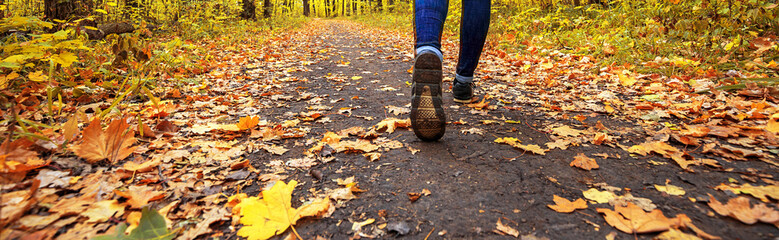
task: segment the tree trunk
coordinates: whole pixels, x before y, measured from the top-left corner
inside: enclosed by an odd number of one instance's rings
[[[271,0],[264,0],[263,9],[263,17],[266,18],[270,18],[271,16],[272,9],[272,5]]]
[[[81,17],[89,15],[92,11],[92,4],[91,0],[44,0],[44,14],[46,19],[51,20],[58,19],[67,21],[74,17]]]
[[[303,15],[307,17],[311,16],[310,15],[310,7],[309,0],[303,0]]]
[[[241,14],[240,15],[241,18],[246,19],[255,19],[255,9],[254,0],[244,0],[242,1],[243,5],[243,10]]]

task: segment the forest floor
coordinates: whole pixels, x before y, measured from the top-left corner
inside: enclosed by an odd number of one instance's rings
[[[66,199],[79,199],[92,182],[111,190],[100,192],[97,199],[118,199],[124,213],[137,212],[142,203],[130,201],[144,194],[163,196],[144,199],[173,223],[171,227],[184,227],[181,237],[236,239],[240,216],[230,210],[238,192],[254,197],[276,180],[299,182],[291,197],[293,207],[351,184],[356,197],[333,197],[336,206],[324,217],[303,219],[295,224],[296,232],[305,239],[395,238],[424,239],[540,239],[650,239],[661,233],[728,239],[773,239],[779,237],[777,203],[779,184],[775,96],[763,88],[749,88],[736,92],[715,91],[698,94],[692,92],[711,87],[713,83],[669,76],[636,74],[618,67],[599,68],[593,58],[537,49],[535,55],[509,56],[497,50],[486,49],[477,72],[476,94],[485,101],[464,105],[453,103],[450,88],[457,54],[456,41],[444,39],[445,65],[444,100],[448,123],[444,137],[437,142],[418,141],[408,125],[413,37],[406,33],[370,28],[351,21],[318,19],[258,46],[235,46],[223,49],[217,60],[221,67],[199,77],[201,81],[167,94],[166,116],[148,124],[158,132],[143,138],[129,162],[154,162],[153,172],[130,167],[91,167],[72,155],[54,158],[51,169],[72,169],[65,176],[84,176],[71,182],[66,193],[51,190],[50,204],[27,209],[26,229],[46,229],[59,225],[58,238],[96,236],[125,220],[121,212],[106,222],[85,221],[89,216],[65,212],[41,227],[40,219]],[[555,196],[586,203],[570,213],[553,208]],[[256,115],[259,121],[240,131],[226,125]],[[288,230],[274,239],[289,238],[292,232]],[[749,215],[738,220],[729,215]]]

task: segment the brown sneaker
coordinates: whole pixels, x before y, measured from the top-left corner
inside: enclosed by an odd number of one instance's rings
[[[425,52],[418,55],[415,60],[412,77],[413,81],[412,91],[411,116],[411,124],[415,134],[418,138],[424,141],[434,141],[440,139],[445,133],[446,118],[442,105],[442,63],[440,58],[435,54],[431,52]]]

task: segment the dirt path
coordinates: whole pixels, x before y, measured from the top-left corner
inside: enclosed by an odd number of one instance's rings
[[[633,146],[644,142],[650,135],[632,121],[588,109],[573,109],[565,112],[571,118],[562,119],[549,114],[549,107],[538,104],[537,100],[549,97],[543,93],[527,91],[501,79],[543,75],[541,72],[511,73],[499,69],[505,65],[488,54],[481,66],[483,76],[491,76],[492,79],[480,81],[478,94],[496,97],[488,102],[499,107],[480,110],[456,104],[451,100],[450,82],[445,83],[444,101],[450,123],[445,135],[439,142],[421,142],[406,128],[383,134],[373,142],[381,145],[381,141],[398,140],[402,147],[377,151],[382,154],[377,161],[368,161],[361,153],[335,153],[332,162],[319,163],[309,168],[287,168],[283,175],[301,182],[292,199],[303,199],[309,189],[319,190],[337,187],[335,179],[353,177],[365,192],[345,203],[330,218],[306,220],[298,224],[297,230],[303,236],[321,236],[329,239],[346,239],[355,235],[351,223],[375,218],[375,223],[362,227],[363,236],[380,235],[391,239],[397,232],[388,232],[399,221],[408,225],[410,232],[404,238],[423,239],[430,233],[430,239],[512,239],[495,233],[496,223],[500,218],[502,223],[517,229],[521,235],[533,235],[552,239],[602,239],[616,232],[617,240],[636,237],[609,226],[596,208],[614,209],[608,203],[590,204],[588,208],[573,213],[557,213],[545,205],[552,204],[553,194],[571,200],[583,197],[582,192],[591,188],[616,190],[619,196],[630,192],[633,196],[648,199],[669,218],[683,213],[701,230],[724,239],[772,239],[779,235],[777,227],[761,223],[749,226],[729,217],[717,216],[706,203],[710,193],[722,202],[736,196],[712,188],[732,178],[739,183],[777,178],[777,167],[753,159],[752,161],[726,161],[719,157],[705,156],[717,159],[723,167],[693,166],[694,172],[685,171],[670,159],[651,154],[647,156],[631,155],[618,145]],[[396,116],[386,106],[409,108],[411,63],[410,38],[391,32],[362,29],[353,23],[317,19],[309,27],[274,43],[278,45],[278,64],[263,68],[246,67],[247,74],[261,79],[271,78],[289,85],[272,91],[282,92],[276,95],[258,95],[258,102],[271,102],[259,114],[272,123],[294,119],[296,114],[313,111],[324,115],[313,121],[300,124],[311,129],[306,138],[320,139],[327,131],[337,132],[352,127],[368,128],[388,117],[407,118],[407,112]],[[303,139],[287,139],[277,143],[292,150],[280,156],[263,151],[248,155],[256,169],[273,169],[273,160],[287,161],[303,157],[303,152],[311,146]],[[563,138],[549,130],[553,127],[570,126],[581,131],[582,137],[594,132],[593,127],[609,132],[610,143],[596,145],[588,141],[572,141],[569,138]],[[553,149],[540,156],[493,140],[504,137],[518,137],[524,145],[535,144],[548,149],[545,144],[561,139],[569,139],[565,149]],[[568,165],[579,152],[597,160],[600,169],[586,171]],[[668,183],[686,189],[685,196],[672,196],[656,190],[654,186]],[[252,196],[259,192],[259,184],[247,186],[242,190]],[[443,49],[449,52],[447,69],[452,72],[454,49]],[[413,202],[409,200],[409,192],[423,195]],[[569,94],[588,94],[571,87]],[[645,240],[656,234],[640,234],[637,237]],[[575,115],[587,116],[581,122],[572,118]]]

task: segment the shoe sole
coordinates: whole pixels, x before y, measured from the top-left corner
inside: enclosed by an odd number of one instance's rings
[[[411,119],[412,127],[416,136],[423,141],[434,141],[440,139],[445,133],[446,118],[442,105],[442,91],[441,87],[443,78],[441,61],[435,54],[425,53],[416,57],[412,76],[413,84],[412,88]]]
[[[469,104],[475,102],[474,99],[474,98],[469,99],[465,100],[462,100],[454,98],[453,101],[457,103],[465,104]]]

